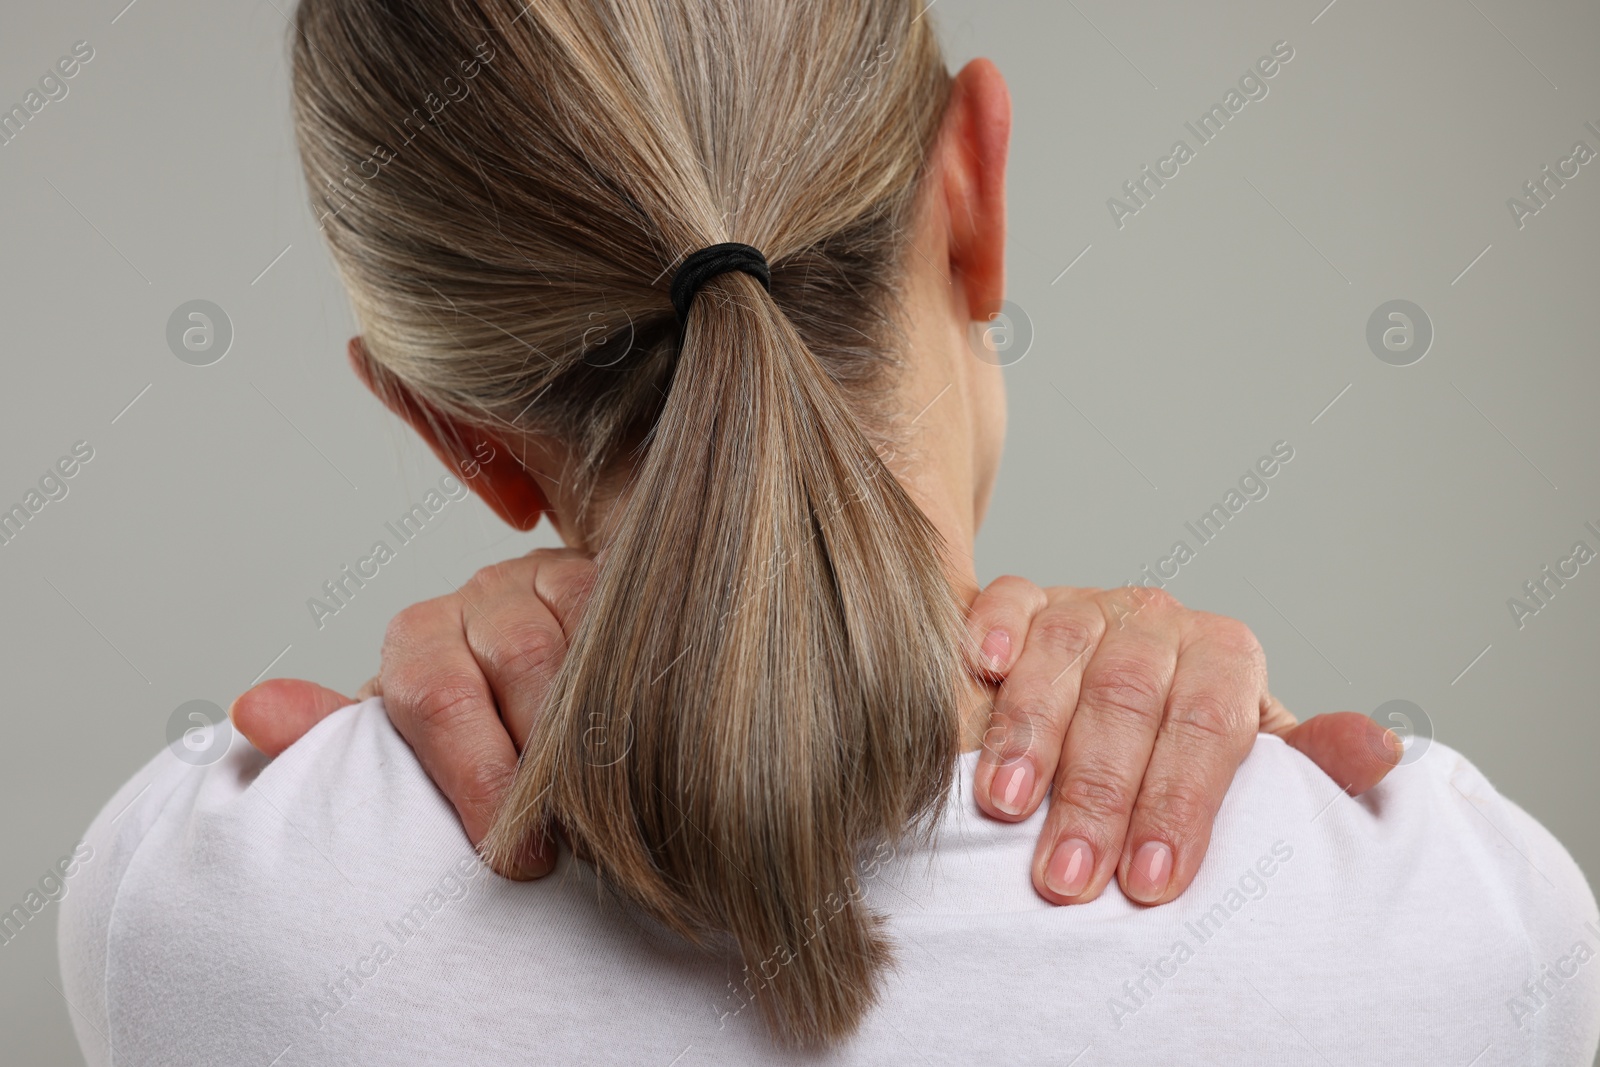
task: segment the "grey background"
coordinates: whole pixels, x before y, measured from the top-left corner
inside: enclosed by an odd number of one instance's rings
[[[1425,709],[1437,737],[1462,751],[1565,842],[1592,879],[1600,876],[1595,702],[1600,562],[1588,566],[1519,631],[1505,602],[1600,522],[1595,321],[1600,160],[1588,165],[1519,231],[1505,201],[1600,125],[1600,13],[1592,3],[1436,0],[1012,3],[942,0],[934,7],[954,65],[987,54],[1006,72],[1015,104],[1008,291],[1036,331],[1032,351],[1008,371],[1012,417],[1005,469],[980,546],[980,578],[1014,570],[1044,582],[1117,585],[1154,561],[1278,439],[1294,446],[1294,459],[1169,586],[1185,604],[1246,619],[1266,645],[1275,692],[1300,715],[1408,699]],[[0,503],[9,508],[80,438],[96,455],[0,556],[0,654],[6,695],[0,762],[0,903],[9,908],[67,851],[116,787],[163,744],[169,715],[189,699],[227,703],[260,676],[306,676],[351,692],[372,672],[385,622],[407,603],[441,594],[483,564],[554,541],[547,529],[516,536],[475,501],[452,506],[319,632],[304,602],[436,482],[443,469],[356,384],[342,357],[353,323],[306,206],[287,117],[285,0],[220,4],[175,0],[7,4],[0,18],[0,103],[16,102],[75,41],[88,39],[97,55],[0,155],[4,388],[0,395]],[[53,908],[0,951],[0,1022],[8,1063],[78,1063],[56,974]],[[1121,230],[1105,202],[1174,141],[1279,39],[1295,58]],[[1431,352],[1408,368],[1380,363],[1364,340],[1369,313],[1397,297],[1419,303],[1436,329]],[[236,332],[230,353],[210,367],[180,363],[164,340],[170,312],[194,298],[224,307]]]

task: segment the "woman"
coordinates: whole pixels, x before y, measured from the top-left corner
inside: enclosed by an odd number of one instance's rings
[[[998,371],[969,353],[966,326],[999,302],[1005,89],[982,61],[951,82],[917,5],[850,0],[671,3],[458,0],[445,10],[370,0],[305,0],[296,19],[295,88],[299,139],[322,222],[363,324],[362,375],[452,465],[487,450],[517,458],[483,477],[478,490],[513,523],[549,508],[569,546],[600,553],[594,584],[485,846],[503,866],[558,827],[576,854],[538,885],[487,878],[450,810],[374,701],[335,712],[274,761],[243,749],[200,771],[161,755],[113,798],[87,836],[95,851],[62,909],[64,974],[87,1056],[102,1063],[722,1062],[967,1062],[982,1054],[1049,1062],[1584,1063],[1600,1033],[1599,928],[1589,887],[1558,843],[1441,745],[1357,802],[1273,736],[1258,739],[1222,807],[1207,863],[1180,902],[1147,910],[1110,886],[1091,904],[1054,910],[1021,877],[1043,814],[1017,824],[980,821],[972,790],[989,697],[959,663],[973,539],[997,466],[1003,421]],[[1166,886],[1171,854],[1129,860]],[[1348,1026],[1381,1010],[1401,1027]]]

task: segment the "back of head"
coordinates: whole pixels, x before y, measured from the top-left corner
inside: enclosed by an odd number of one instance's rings
[[[697,942],[729,935],[745,959],[747,983],[779,1038],[809,1044],[850,1034],[870,1006],[890,949],[861,898],[857,864],[870,846],[922,825],[945,793],[956,749],[959,615],[932,527],[877,455],[893,436],[885,406],[899,365],[895,293],[920,179],[942,115],[949,81],[928,21],[911,0],[533,0],[302,0],[293,51],[296,127],[321,221],[357,310],[378,384],[399,384],[450,423],[561,441],[573,459],[563,476],[581,501],[616,499],[604,521],[573,536],[605,550],[596,585],[488,846],[504,856],[549,822],[621,893]],[[757,246],[771,263],[771,292],[747,273],[721,273],[700,289],[680,338],[667,287],[676,263],[698,248],[731,240]]]

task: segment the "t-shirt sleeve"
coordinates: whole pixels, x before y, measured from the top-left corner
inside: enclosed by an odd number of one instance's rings
[[[1528,949],[1527,973],[1496,975],[1488,980],[1504,984],[1504,1020],[1513,1026],[1532,1063],[1557,1067],[1591,1067],[1600,1038],[1600,917],[1594,895],[1580,868],[1560,842],[1540,823],[1509,798],[1503,797],[1469,761],[1451,750],[1440,754],[1451,762],[1442,770],[1447,789],[1473,812],[1467,823],[1477,828],[1481,852],[1501,867],[1506,897],[1501,903],[1521,916]]]
[[[141,768],[102,808],[73,852],[76,867],[65,880],[65,894],[59,903],[58,956],[63,991],[81,1051],[89,1067],[110,1067],[114,1061],[107,998],[109,946],[114,917],[124,879],[138,851],[171,803],[181,803],[199,787],[205,768],[185,763],[165,747]],[[244,784],[266,763],[266,758],[236,734],[218,770]]]

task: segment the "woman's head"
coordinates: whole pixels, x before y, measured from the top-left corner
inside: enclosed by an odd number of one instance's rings
[[[970,68],[953,87],[920,4],[867,0],[404,0],[302,0],[294,55],[296,127],[319,218],[356,307],[365,340],[351,351],[364,378],[451,463],[488,459],[478,487],[513,523],[530,526],[550,498],[568,541],[605,549],[599,580],[488,846],[509,852],[551,820],[619,890],[689,938],[732,935],[762,1009],[781,1036],[805,1042],[848,1034],[865,1010],[889,950],[857,892],[862,851],[919,823],[943,796],[956,746],[960,577],[998,456],[998,383],[992,367],[963,355],[967,321],[999,302],[1005,94],[990,66]],[[680,346],[668,288],[678,260],[724,240],[756,245],[771,263],[771,291],[738,271],[711,278],[697,296]]]

